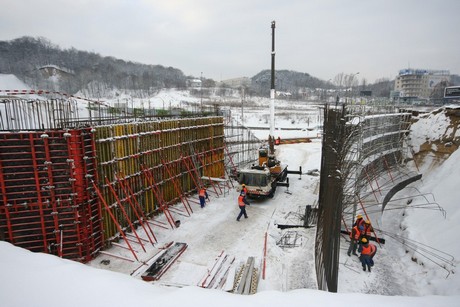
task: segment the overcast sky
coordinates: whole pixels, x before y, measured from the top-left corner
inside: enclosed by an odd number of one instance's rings
[[[178,68],[188,75],[212,78],[218,81],[242,76],[251,77],[264,69],[270,69],[271,53],[271,21],[276,20],[276,69],[288,69],[306,73],[324,80],[333,79],[338,73],[351,74],[359,72],[359,80],[365,79],[371,83],[380,78],[393,79],[403,67],[450,70],[451,74],[460,74],[460,0],[227,0],[7,0],[2,0],[0,10],[0,40],[10,40],[23,36],[44,37],[63,48],[74,47],[79,50],[92,51],[99,54],[147,64],[157,64]]]

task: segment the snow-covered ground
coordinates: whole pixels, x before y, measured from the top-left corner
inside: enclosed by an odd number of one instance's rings
[[[299,217],[307,204],[314,205],[317,200],[319,177],[304,175],[290,175],[290,188],[279,187],[273,199],[262,201],[253,201],[247,209],[249,217],[238,222],[237,190],[232,189],[218,196],[210,192],[210,201],[203,210],[198,204],[191,203],[194,212],[188,217],[175,215],[181,222],[181,227],[174,229],[153,228],[159,242],[156,246],[146,245],[146,252],[136,245],[137,255],[142,259],[148,259],[157,251],[157,247],[171,241],[188,243],[188,248],[158,282],[143,282],[138,274],[130,275],[141,265],[102,254],[89,264],[84,265],[49,255],[29,252],[0,241],[0,306],[116,306],[139,305],[172,306],[350,306],[370,301],[374,306],[460,306],[460,279],[456,270],[460,257],[459,245],[455,243],[455,236],[460,230],[458,200],[460,150],[456,151],[448,160],[415,185],[420,192],[433,193],[437,203],[447,211],[447,219],[437,210],[404,209],[387,211],[381,219],[379,227],[436,248],[454,256],[453,265],[443,269],[420,256],[418,262],[413,261],[414,252],[406,252],[405,246],[386,236],[387,243],[379,248],[373,273],[363,272],[357,258],[346,256],[347,242],[342,240],[339,274],[339,293],[335,294],[317,290],[314,263],[314,249],[315,229],[294,228],[281,230],[276,225],[301,223]],[[237,265],[251,256],[255,257],[257,265],[261,269],[265,233],[267,236],[266,277],[260,280],[257,294],[247,296],[232,294],[219,290],[202,289],[196,285],[221,251],[234,256]],[[320,139],[310,143],[277,146],[277,157],[292,169],[302,166],[303,172],[320,167],[321,149]],[[281,247],[277,244],[287,231],[295,231],[298,237],[297,246]],[[279,130],[279,137],[303,137],[312,130]],[[257,127],[261,123],[256,114],[245,112],[244,124]],[[437,130],[434,123],[429,130],[421,123],[413,125],[414,135]],[[131,258],[130,252],[119,247],[112,247],[108,252]],[[317,126],[316,114],[313,107],[309,125]],[[415,193],[413,188],[399,192],[408,196]],[[263,139],[269,131],[257,130],[258,136]],[[140,235],[146,235],[139,229]],[[306,120],[299,126],[307,124]]]

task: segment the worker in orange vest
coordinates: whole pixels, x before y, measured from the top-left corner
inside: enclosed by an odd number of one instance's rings
[[[355,255],[358,256],[356,252],[358,245],[358,243],[360,238],[361,232],[364,229],[362,228],[364,227],[355,225],[350,233],[350,243],[347,254],[350,257],[352,252],[354,256]]]
[[[204,200],[209,200],[209,197],[205,187],[202,187],[199,192],[199,196],[200,204],[201,208],[204,208],[206,201]]]
[[[245,195],[240,194],[238,198],[238,203],[240,210],[240,212],[236,220],[239,221],[242,216],[244,215],[245,218],[248,218],[245,207],[247,206],[245,205],[250,205],[250,204],[247,200]]]
[[[364,225],[364,229],[362,233],[361,234],[361,238],[367,238],[365,239],[369,240],[371,236],[371,231],[372,233],[373,229],[369,220],[365,220]]]
[[[352,225],[355,226],[364,226],[364,222],[365,222],[362,215],[360,214],[358,214],[356,218],[357,218],[354,224]]]
[[[375,255],[377,250],[377,246],[371,243],[369,243],[370,249],[371,247],[370,257],[370,261],[371,267],[375,265],[374,264],[373,258]]]
[[[362,264],[363,270],[364,271],[366,271],[366,267],[370,273],[371,272],[371,268],[374,264],[373,258],[377,250],[376,246],[373,244],[369,244],[368,240],[366,238],[362,238],[361,240],[361,244],[358,250],[361,253],[360,258]]]
[[[242,195],[246,196],[248,191],[245,184],[242,184],[242,188],[240,192],[240,195]]]

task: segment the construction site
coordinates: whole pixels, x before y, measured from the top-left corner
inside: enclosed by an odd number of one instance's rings
[[[186,197],[205,184],[220,190],[222,183],[213,180],[228,177],[235,167],[229,159],[225,160],[225,152],[238,151],[232,158],[237,164],[240,158],[245,158],[245,151],[226,144],[224,120],[223,116],[158,120],[135,121],[131,118],[106,117],[80,118],[74,101],[62,99],[33,101],[16,98],[1,101],[4,106],[2,122],[0,180],[2,194],[1,201],[1,238],[32,251],[50,253],[65,258],[88,263],[102,250],[120,237],[124,237],[127,230],[135,235],[137,226],[148,227],[151,243],[155,243],[155,233],[145,221],[149,218],[154,224],[155,216],[162,212],[167,218],[167,225],[155,225],[159,227],[176,227],[169,210],[172,204],[182,202],[182,208],[175,208],[187,216],[193,213]],[[226,138],[236,144],[245,144],[250,152],[248,142],[237,141],[243,134],[230,125],[226,128],[235,136]]]
[[[421,178],[421,173],[406,165],[415,163],[411,146],[406,141],[412,113],[389,108],[324,108],[324,138],[315,142],[308,138],[284,139],[277,147],[277,153],[302,142],[323,154],[308,163],[297,162],[308,171],[297,171],[299,181],[280,185],[274,199],[253,201],[260,223],[268,223],[267,229],[249,239],[250,245],[262,251],[263,257],[249,251],[243,261],[234,255],[240,252],[230,241],[221,239],[239,230],[219,219],[221,229],[211,237],[220,237],[222,247],[215,241],[213,249],[207,249],[199,266],[185,265],[188,259],[181,256],[185,251],[205,242],[192,243],[196,234],[182,233],[188,223],[201,223],[197,193],[204,186],[214,202],[233,203],[241,186],[237,176],[245,166],[257,162],[260,146],[266,141],[257,139],[248,128],[231,123],[233,119],[220,115],[168,118],[120,116],[105,106],[87,101],[83,103],[95,104],[91,116],[79,114],[79,104],[73,99],[26,100],[19,98],[3,99],[0,163],[0,187],[2,194],[0,205],[0,239],[34,252],[46,253],[130,275],[151,282],[160,282],[167,285],[196,285],[243,294],[256,293],[259,280],[284,275],[278,285],[281,289],[316,288],[337,292],[341,233],[348,234],[357,212],[364,214],[374,225],[373,239],[385,245],[385,231],[379,227],[379,212],[370,208],[383,204],[383,209],[394,194],[409,184]],[[286,266],[300,266],[310,273],[294,283],[283,269],[265,273],[271,243],[283,251],[297,249],[299,260]],[[285,197],[292,197],[294,191],[296,198],[304,199],[302,205],[275,205]],[[320,171],[315,169],[315,161],[321,160]],[[232,205],[224,211],[231,215]],[[315,268],[309,264],[314,258]],[[339,172],[342,176],[330,176]]]

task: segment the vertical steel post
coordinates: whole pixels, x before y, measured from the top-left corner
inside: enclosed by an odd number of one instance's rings
[[[5,215],[8,233],[8,237],[10,241],[10,242],[14,244],[14,239],[12,227],[11,220],[9,216],[8,207],[9,206],[6,188],[5,178],[4,178],[2,162],[0,158],[0,189],[2,197],[3,207],[5,211]],[[1,209],[0,212],[1,214]]]
[[[34,137],[34,133],[29,133],[29,139],[31,151],[33,170],[35,185],[37,196],[37,202],[39,210],[40,222],[41,228],[41,232],[43,247],[43,252],[48,254],[47,243],[47,235],[45,222],[45,218],[44,207],[41,191],[42,191],[40,181],[39,167],[37,163],[37,159],[36,146]]]
[[[56,199],[55,190],[55,186],[53,172],[53,167],[51,154],[51,150],[48,138],[43,138],[44,144],[45,158],[46,168],[48,176],[49,192],[50,194],[48,198],[50,202],[53,209],[52,217],[54,224],[54,234],[58,248],[57,251],[57,255],[62,258],[63,256],[63,251],[64,247],[63,246],[64,242],[63,237],[63,230],[59,222],[59,214],[58,209],[56,205],[58,203],[59,205],[59,200]]]
[[[272,33],[272,41],[271,62],[271,80],[270,101],[270,135],[274,137],[275,115],[275,106],[274,108],[275,100],[275,25],[275,21],[272,21],[271,25]]]

